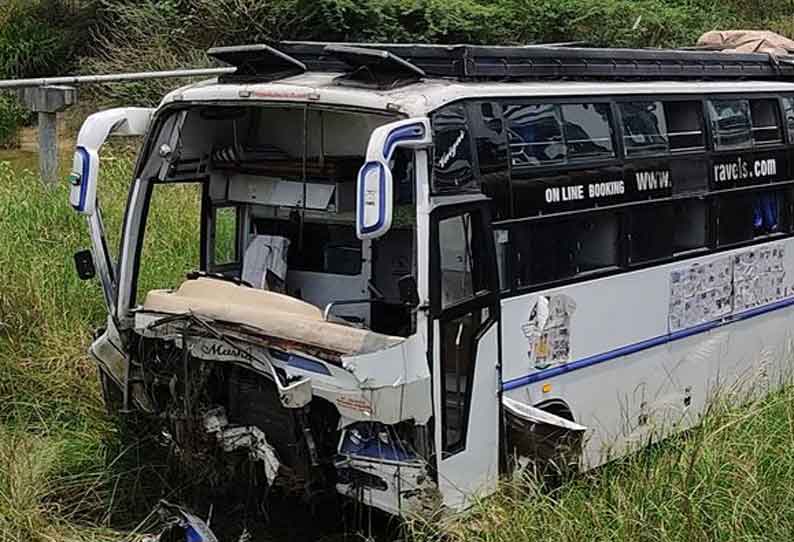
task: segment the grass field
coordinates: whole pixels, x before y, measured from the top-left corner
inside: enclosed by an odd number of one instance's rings
[[[154,501],[144,489],[163,466],[143,460],[140,447],[119,440],[116,425],[104,415],[96,378],[96,369],[85,353],[95,328],[103,324],[105,312],[98,282],[80,282],[73,271],[72,253],[89,245],[84,220],[69,208],[67,184],[45,190],[27,158],[0,161],[0,267],[3,271],[0,289],[0,540],[116,540],[123,536],[109,527],[128,529],[145,516]],[[131,160],[104,153],[102,189],[106,224],[109,232],[118,232],[131,171]],[[194,255],[196,248],[180,246],[179,234],[185,233],[173,224],[174,220],[190,221],[190,209],[171,214],[154,208],[153,223],[169,226],[157,228],[157,241],[168,249],[160,251],[161,262],[153,262],[163,281],[177,280],[168,274],[179,267],[180,255]],[[117,246],[117,235],[111,235],[112,246]]]
[[[85,353],[94,328],[102,324],[105,315],[98,284],[78,281],[73,271],[72,253],[88,244],[84,222],[68,208],[66,185],[45,190],[30,168],[34,163],[6,155],[0,158],[0,402],[0,540],[39,541],[88,540],[119,540],[147,514],[155,498],[150,481],[158,482],[165,466],[142,455],[146,447],[120,441],[117,425],[104,416],[93,366]],[[509,484],[499,496],[483,501],[465,516],[437,524],[418,525],[416,539],[520,541],[752,540],[794,540],[794,390],[788,390],[740,409],[714,409],[700,429],[576,479],[551,492],[534,490],[532,484]],[[174,283],[195,254],[191,192],[176,195],[186,204],[174,210],[154,208],[151,217],[153,251],[151,285]],[[131,167],[129,158],[103,154],[102,199],[108,232],[118,232]]]

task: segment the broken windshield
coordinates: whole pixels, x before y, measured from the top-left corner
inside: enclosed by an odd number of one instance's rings
[[[296,105],[221,106],[204,105],[176,111],[164,123],[153,154],[146,167],[156,184],[195,183],[202,195],[186,210],[178,200],[163,205],[202,216],[195,232],[184,232],[187,239],[200,233],[199,247],[190,252],[200,255],[196,267],[175,271],[161,287],[174,288],[187,273],[194,270],[215,273],[257,288],[283,293],[323,309],[334,302],[358,300],[362,303],[342,307],[334,314],[355,324],[394,334],[407,334],[411,328],[409,315],[395,317],[393,303],[399,296],[397,279],[414,272],[414,154],[409,149],[397,149],[393,156],[395,215],[392,232],[376,242],[361,242],[355,232],[357,172],[363,164],[373,129],[398,119],[391,113]],[[150,275],[145,269],[157,242],[150,225],[146,227],[143,254],[139,261],[141,277]],[[150,192],[151,209],[159,208],[156,200],[169,194],[156,188]],[[138,300],[156,285],[147,280],[141,282]]]

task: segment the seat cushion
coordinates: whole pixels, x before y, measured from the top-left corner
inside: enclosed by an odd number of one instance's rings
[[[380,350],[401,343],[404,339],[324,320],[319,308],[303,301],[286,295],[257,289],[207,277],[186,281],[176,290],[152,290],[147,294],[143,307],[143,311],[170,314],[182,314],[189,313],[226,323],[237,323],[258,329],[265,335],[332,351],[342,355],[358,355]]]

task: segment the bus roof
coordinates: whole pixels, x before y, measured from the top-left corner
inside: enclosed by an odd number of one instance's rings
[[[166,95],[161,106],[179,102],[227,102],[232,101],[308,103],[399,112],[411,116],[424,116],[448,103],[463,99],[526,98],[550,98],[592,96],[628,96],[687,95],[741,93],[794,93],[794,83],[771,81],[653,81],[634,82],[594,81],[467,82],[440,78],[424,78],[416,82],[390,89],[366,88],[340,85],[337,80],[342,72],[314,72],[310,71],[275,81],[246,83],[220,82],[216,79],[185,86]]]

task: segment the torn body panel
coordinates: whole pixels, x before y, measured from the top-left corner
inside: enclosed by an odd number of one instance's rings
[[[188,312],[169,314],[157,311],[147,302],[135,316],[135,335],[139,346],[131,366],[137,368],[147,402],[163,420],[177,447],[187,454],[206,454],[204,448],[246,453],[249,459],[263,466],[269,484],[315,493],[321,486],[345,496],[366,492],[373,505],[390,513],[405,512],[408,501],[415,508],[426,492],[429,477],[426,459],[417,450],[417,433],[424,433],[431,414],[429,372],[418,340],[382,336],[356,343],[360,349],[379,341],[383,349],[356,356],[341,351],[339,337],[350,338],[373,333],[321,320],[313,320],[315,328],[332,328],[333,334],[310,333],[312,341],[300,344],[295,326],[296,314],[307,321],[316,313],[296,300],[285,300],[292,312],[275,310],[272,303],[263,310],[250,305],[244,323],[236,322],[234,303],[190,307]],[[364,451],[349,444],[352,435],[375,434],[381,446]],[[250,293],[253,297],[270,293],[222,283],[229,291]],[[394,449],[403,451],[395,464]],[[208,278],[192,282],[218,282]],[[214,320],[221,313],[225,321]]]
[[[212,483],[235,483],[251,469],[253,482],[310,500],[317,496],[339,495],[399,516],[440,506],[458,510],[496,489],[503,449],[500,391],[501,366],[496,262],[487,223],[489,203],[481,193],[434,198],[430,191],[433,127],[425,116],[406,120],[393,111],[286,103],[211,102],[172,102],[155,112],[130,191],[115,282],[108,298],[108,326],[91,348],[104,374],[123,391],[122,412],[138,410],[157,423],[156,430],[183,466],[209,468]],[[168,213],[180,205],[195,204],[197,266],[183,270],[186,280],[139,293],[138,276],[150,264],[145,251],[156,245],[146,228],[151,204],[163,200]],[[458,134],[444,153],[444,164],[456,164],[462,141]],[[190,202],[182,201],[165,187],[188,187]],[[545,328],[538,330],[538,341],[549,343]]]

